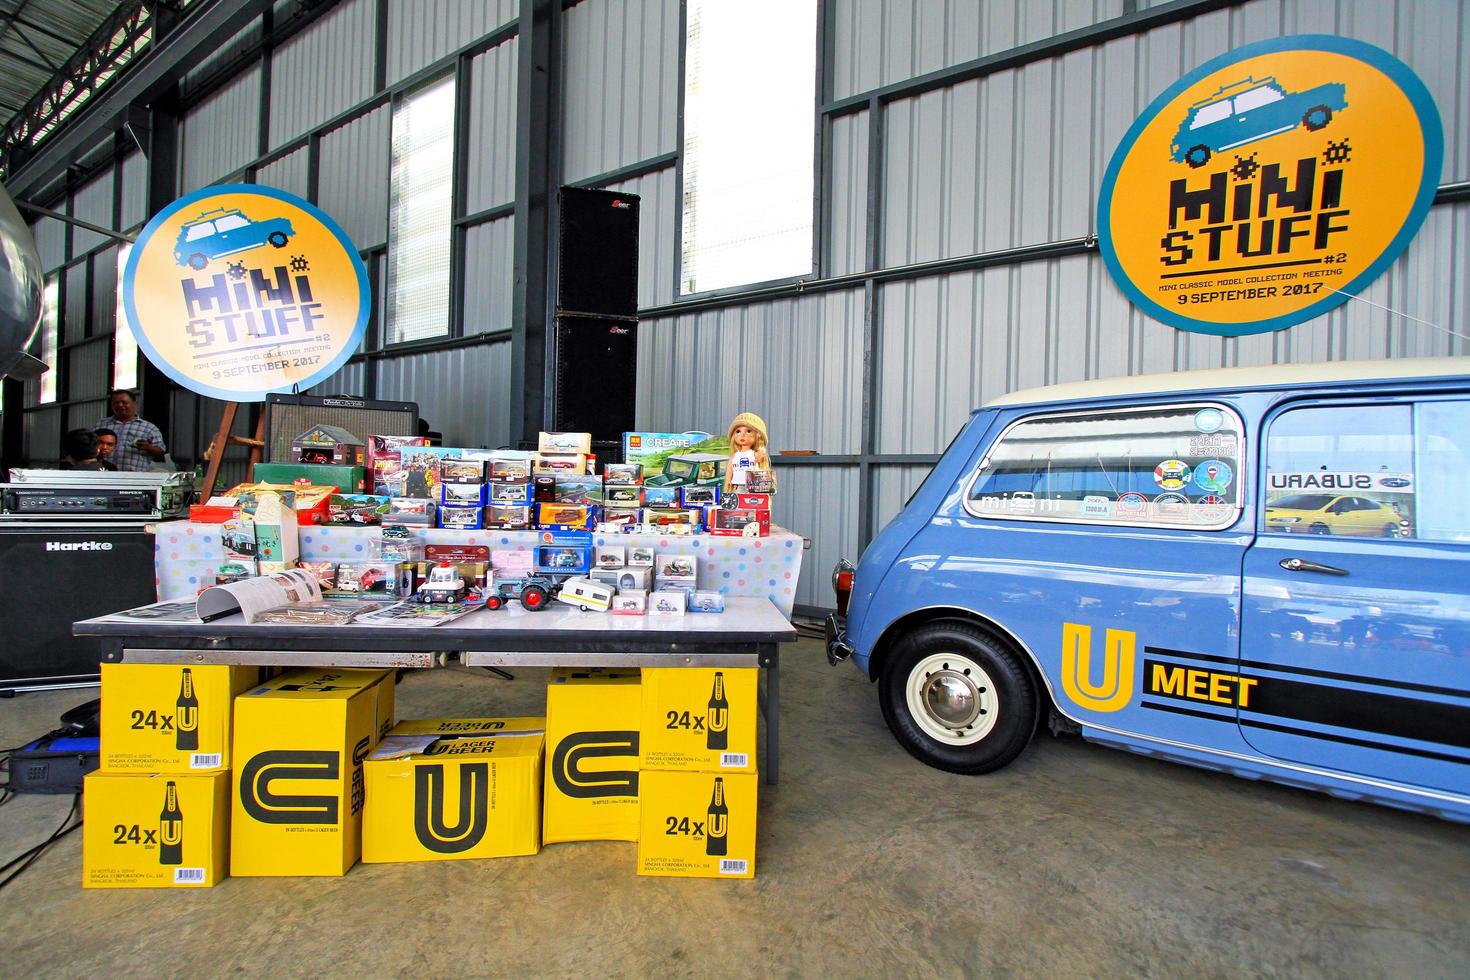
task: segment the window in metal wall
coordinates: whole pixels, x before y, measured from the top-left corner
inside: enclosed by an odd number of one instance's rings
[[[40,391],[38,400],[40,404],[54,403],[57,398],[57,378],[59,335],[59,280],[55,274],[45,279],[43,292],[42,315],[39,329],[41,348],[39,357],[49,368],[39,379]]]
[[[805,275],[813,271],[814,129],[816,58],[816,0],[687,0],[683,124],[681,293],[688,294]]]
[[[391,344],[448,335],[450,317],[450,256],[452,229],[455,83],[452,75],[402,96],[393,109],[387,299],[387,342]]]
[[[117,252],[117,283],[114,336],[112,383],[112,389],[124,388],[133,389],[137,386],[138,347],[126,315],[123,302],[123,273],[132,245],[124,242]]]

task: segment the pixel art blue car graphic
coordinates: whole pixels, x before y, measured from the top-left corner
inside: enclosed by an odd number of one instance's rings
[[[237,209],[220,208],[204,212],[183,225],[174,251],[175,263],[202,271],[211,260],[267,245],[279,248],[284,247],[295,232],[288,218],[276,217],[254,222]]]
[[[1214,95],[1191,106],[1171,146],[1171,160],[1196,168],[1204,166],[1213,154],[1293,130],[1299,125],[1310,131],[1322,130],[1331,122],[1334,114],[1346,108],[1345,85],[1341,83],[1326,83],[1298,93],[1287,93],[1272,76],[1260,81],[1250,78],[1222,88]]]

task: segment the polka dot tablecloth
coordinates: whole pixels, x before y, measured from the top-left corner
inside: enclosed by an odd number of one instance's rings
[[[593,534],[596,546],[652,547],[660,554],[690,554],[697,558],[699,589],[735,596],[766,596],[788,619],[792,612],[803,555],[803,538],[783,529],[773,527],[771,535],[759,538],[692,536]],[[193,596],[203,584],[212,582],[215,570],[225,562],[219,525],[173,522],[160,524],[155,545],[155,569],[160,600]],[[376,558],[380,531],[371,528],[308,526],[299,530],[300,558],[304,561],[367,561]],[[538,531],[472,531],[427,529],[416,533],[427,544],[460,544],[485,545],[494,550],[529,550],[539,541]]]

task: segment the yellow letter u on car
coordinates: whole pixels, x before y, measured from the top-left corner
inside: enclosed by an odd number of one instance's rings
[[[1071,623],[1063,623],[1061,678],[1062,685],[1067,695],[1082,708],[1099,712],[1114,712],[1124,707],[1131,698],[1134,679],[1136,632],[1107,628],[1104,647],[1102,676],[1099,684],[1092,683],[1091,644],[1091,626]]]

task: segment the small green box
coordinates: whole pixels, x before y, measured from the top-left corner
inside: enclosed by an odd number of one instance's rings
[[[267,483],[288,485],[303,477],[315,486],[334,486],[342,493],[364,493],[367,471],[363,467],[320,464],[281,463],[256,463],[253,480],[258,483]]]

